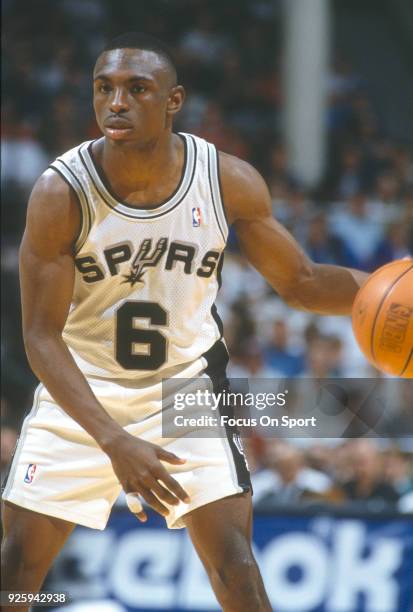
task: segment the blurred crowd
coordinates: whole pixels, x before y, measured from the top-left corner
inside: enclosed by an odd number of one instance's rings
[[[246,450],[251,471],[254,493],[253,500],[256,510],[270,511],[283,507],[301,506],[311,508],[325,504],[330,504],[356,512],[378,512],[398,510],[402,512],[413,512],[413,468],[411,454],[402,452],[397,446],[368,439],[357,439],[342,441],[334,444],[325,444],[326,441],[312,442],[308,445],[293,444],[284,440],[262,440],[248,438]]]
[[[383,132],[368,90],[368,82],[336,51],[327,80],[329,100],[326,122],[328,127],[328,152],[326,174],[315,189],[309,190],[293,172],[282,140],[281,5],[275,0],[208,1],[204,0],[160,0],[120,3],[110,0],[38,0],[34,12],[28,0],[5,0],[3,4],[4,30],[3,78],[3,115],[1,184],[3,189],[2,304],[3,333],[1,343],[3,378],[2,412],[4,453],[8,453],[24,412],[30,406],[34,380],[25,359],[21,335],[17,264],[18,246],[23,229],[27,199],[34,182],[55,156],[83,141],[99,136],[92,109],[91,71],[98,52],[108,38],[128,30],[145,30],[169,43],[176,52],[180,78],[188,92],[186,103],[175,129],[194,133],[215,143],[219,149],[246,159],[259,169],[270,187],[274,215],[289,229],[314,261],[355,267],[368,271],[413,252],[413,154],[408,142],[397,142]],[[354,341],[349,319],[337,317],[317,317],[286,308],[266,282],[248,265],[239,250],[235,234],[231,230],[218,305],[232,358],[230,376],[266,378],[280,376],[337,377],[381,376],[364,359]],[[366,494],[374,479],[358,480],[357,465],[351,457],[352,441],[332,459],[329,447],[315,446],[312,453],[294,449],[293,445],[269,445],[260,460],[283,488],[283,461],[296,474],[285,478],[298,486],[297,499],[307,495],[305,474],[315,469],[313,462],[324,462],[319,471],[339,499]],[[396,449],[380,455],[379,491],[388,491],[400,484],[394,474],[408,464]],[[366,455],[379,451],[361,443],[353,448]],[[346,469],[332,463],[345,453],[350,459]],[[345,487],[341,469],[349,479]]]

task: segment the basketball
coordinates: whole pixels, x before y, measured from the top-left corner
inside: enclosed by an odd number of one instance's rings
[[[358,292],[354,301],[352,311],[352,321],[354,334],[363,353],[370,362],[381,371],[404,378],[413,378],[413,258],[394,261],[381,267],[372,274]]]

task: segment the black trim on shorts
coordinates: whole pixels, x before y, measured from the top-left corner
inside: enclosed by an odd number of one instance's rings
[[[211,306],[211,314],[218,328],[220,334],[220,338],[222,338],[224,329],[223,327],[223,323],[218,313],[215,303]]]
[[[228,351],[223,340],[219,339],[214,343],[210,349],[205,352],[202,356],[207,362],[207,366],[204,372],[212,379],[213,383],[217,381],[217,377],[219,377],[223,384],[228,382],[226,375],[226,370],[229,360],[229,356]]]
[[[229,381],[226,374],[226,369],[229,359],[228,352],[224,343],[222,340],[218,340],[207,352],[202,355],[207,361],[207,366],[204,372],[208,375],[212,382],[214,393],[225,391],[229,392]],[[240,439],[239,431],[237,427],[226,424],[225,429],[227,440],[231,451],[237,477],[238,486],[242,488],[243,492],[252,491],[252,486],[249,472],[244,454],[240,451],[235,442],[235,439]],[[227,415],[231,419],[234,415],[234,410],[232,406],[228,406],[221,403],[218,408],[221,416]]]
[[[223,336],[224,330],[223,323],[218,313],[217,307],[214,302],[211,307],[211,314],[218,328],[221,339]],[[224,260],[224,250],[221,254],[216,270],[216,273],[218,285],[218,290],[222,287],[222,271]]]

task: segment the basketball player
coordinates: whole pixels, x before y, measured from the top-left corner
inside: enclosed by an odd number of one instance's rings
[[[161,436],[161,379],[210,377],[216,390],[226,384],[225,369],[228,358],[214,301],[219,286],[223,252],[230,224],[234,224],[245,255],[289,305],[317,313],[349,314],[354,296],[365,275],[343,268],[311,263],[288,232],[271,217],[271,200],[263,179],[248,163],[216,151],[213,145],[192,135],[172,133],[173,119],[185,100],[172,58],[163,44],[145,35],[131,33],[113,40],[98,57],[94,71],[94,109],[103,138],[82,144],[56,159],[36,183],[30,198],[20,260],[24,337],[30,365],[41,382],[35,393],[33,409],[25,420],[4,493],[3,590],[39,591],[52,562],[76,524],[103,530],[120,489],[124,489],[139,520],[146,520],[146,513],[135,497],[139,495],[174,528],[185,526],[205,567],[219,603],[226,612],[262,612],[272,610],[251,550],[251,486],[244,458],[230,431],[225,439],[166,439]]]

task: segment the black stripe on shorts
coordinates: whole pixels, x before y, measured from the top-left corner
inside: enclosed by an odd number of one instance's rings
[[[229,392],[229,381],[226,375],[226,369],[229,359],[227,348],[222,340],[218,340],[203,356],[206,360],[208,364],[205,371],[212,381],[214,394],[224,391]],[[226,435],[233,459],[237,477],[238,485],[245,491],[252,491],[252,486],[249,472],[243,450],[239,431],[237,427],[226,424],[225,427]],[[227,415],[230,418],[234,417],[234,411],[233,406],[227,406],[222,401],[218,408],[221,416]]]

